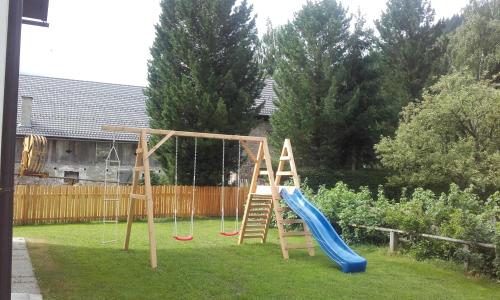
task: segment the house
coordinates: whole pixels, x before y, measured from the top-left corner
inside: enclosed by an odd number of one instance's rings
[[[48,154],[45,169],[49,176],[59,178],[16,177],[16,183],[21,184],[36,183],[45,184],[60,183],[64,181],[86,183],[104,180],[105,159],[111,146],[111,141],[115,139],[121,163],[120,182],[132,182],[132,168],[135,162],[135,150],[137,146],[137,136],[133,134],[104,132],[100,128],[105,124],[135,127],[149,127],[148,117],[146,113],[146,98],[143,93],[144,87],[27,75],[20,75],[17,118],[16,165],[17,170],[20,161],[24,136],[31,134],[42,135],[48,139]],[[263,104],[257,125],[249,134],[259,136],[267,135],[270,129],[268,119],[275,108],[273,102],[276,96],[273,89],[274,81],[268,78],[261,97],[255,100],[256,105]],[[161,165],[152,159],[151,167],[154,172],[161,172]]]

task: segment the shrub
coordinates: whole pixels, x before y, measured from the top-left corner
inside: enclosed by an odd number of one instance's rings
[[[332,189],[321,185],[315,194],[309,187],[304,189],[308,197],[325,215],[348,242],[375,242],[386,241],[386,237],[379,232],[351,227],[352,224],[387,227],[403,230],[409,233],[408,240],[402,250],[411,254],[418,259],[434,258],[440,258],[452,260],[459,262],[468,261],[470,271],[496,276],[500,275],[500,262],[498,246],[500,241],[497,220],[499,213],[500,192],[496,192],[484,201],[477,195],[473,193],[473,187],[461,190],[456,184],[451,184],[447,193],[442,193],[438,196],[432,191],[417,187],[408,198],[405,191],[398,202],[389,200],[385,195],[382,187],[379,187],[377,195],[374,197],[367,187],[362,187],[357,190],[350,189],[347,184],[339,182]],[[463,249],[463,245],[421,238],[420,233],[425,233],[484,243],[495,243],[498,247],[496,251],[475,246],[471,246],[468,250]]]

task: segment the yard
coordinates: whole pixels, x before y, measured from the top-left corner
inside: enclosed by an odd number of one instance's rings
[[[353,274],[344,274],[316,247],[317,255],[310,258],[305,250],[291,250],[290,261],[282,260],[276,229],[271,230],[266,244],[248,243],[238,247],[235,237],[222,237],[218,235],[220,222],[214,219],[197,219],[195,225],[195,239],[190,242],[179,242],[171,239],[173,224],[169,221],[156,223],[159,269],[155,272],[150,269],[146,222],[137,222],[133,225],[130,252],[120,251],[121,243],[101,246],[102,224],[93,223],[89,224],[22,226],[15,227],[13,235],[27,238],[31,257],[44,299],[164,299],[168,298],[199,299],[241,298],[256,299],[425,299],[500,299],[500,284],[483,279],[472,278],[464,275],[461,266],[441,261],[418,262],[409,257],[387,255],[386,249],[373,246],[354,246],[355,250],[368,260],[367,273]],[[122,241],[125,230],[125,223],[119,223],[119,236]],[[188,230],[189,222],[180,222],[181,229]]]

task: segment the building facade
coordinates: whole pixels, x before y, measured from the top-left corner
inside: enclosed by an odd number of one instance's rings
[[[32,134],[45,136],[48,140],[47,159],[45,170],[48,174],[49,178],[27,177],[16,177],[16,184],[48,184],[63,183],[94,184],[104,181],[105,161],[114,139],[121,162],[120,182],[127,183],[132,181],[132,169],[135,162],[135,150],[137,146],[137,136],[133,134],[103,132],[102,125],[110,125],[134,127],[149,127],[148,117],[146,111],[146,98],[143,92],[145,87],[65,79],[28,75],[20,75],[17,123],[16,158],[16,168],[18,169],[21,157],[24,136]],[[251,130],[251,135],[266,136],[270,129],[268,120],[275,108],[273,102],[276,96],[273,89],[274,81],[268,79],[260,97],[255,100],[256,105],[262,105],[256,128]],[[151,159],[152,171],[160,173],[162,169],[158,162]]]

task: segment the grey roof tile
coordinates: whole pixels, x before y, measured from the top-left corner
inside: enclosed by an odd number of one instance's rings
[[[146,98],[143,92],[144,87],[65,79],[28,75],[20,75],[17,120],[17,135],[38,134],[50,137],[108,140],[112,139],[114,134],[102,131],[101,126],[107,124],[112,125],[136,127],[149,127],[149,121],[146,111]],[[276,96],[273,89],[274,81],[266,78],[266,85],[263,90],[260,98],[256,99],[256,105],[265,102],[259,115],[270,116],[275,109],[273,102]],[[31,120],[31,127],[20,126],[22,97],[33,97]],[[116,139],[124,141],[135,141],[138,137],[134,134],[125,134],[121,133],[116,135]]]

